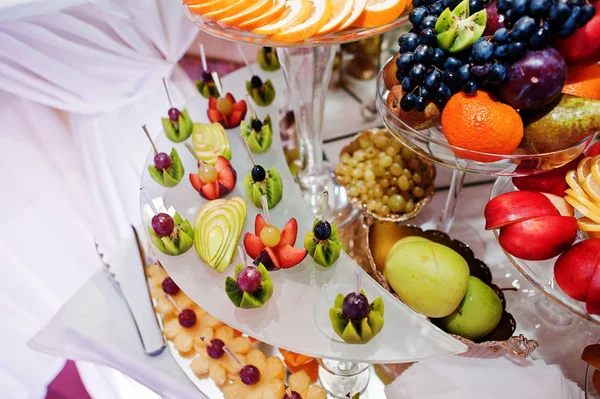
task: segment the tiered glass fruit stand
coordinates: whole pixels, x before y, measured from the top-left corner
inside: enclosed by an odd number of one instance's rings
[[[157,258],[174,281],[192,300],[212,315],[233,328],[270,345],[321,359],[320,382],[336,396],[342,397],[349,392],[363,392],[369,379],[368,365],[372,363],[402,363],[464,352],[467,347],[439,329],[396,299],[363,271],[344,251],[333,267],[321,268],[309,256],[293,268],[270,273],[274,288],[273,297],[261,308],[250,310],[235,308],[225,293],[225,278],[233,273],[233,265],[221,274],[203,263],[193,249],[175,258],[157,252]],[[298,221],[297,247],[301,245],[305,233],[312,230],[314,216],[320,208],[321,193],[325,188],[330,192],[328,209],[335,210],[328,220],[339,221],[346,204],[344,193],[335,186],[330,167],[323,163],[321,130],[323,104],[330,77],[334,51],[333,45],[379,34],[402,24],[403,17],[386,26],[369,30],[351,30],[344,33],[308,41],[292,47],[277,48],[285,79],[289,86],[304,157],[304,169],[300,176],[300,189],[295,183],[284,157],[280,138],[277,100],[270,106],[256,109],[260,119],[269,114],[273,121],[273,144],[268,152],[255,155],[256,162],[268,168],[276,166],[283,180],[283,201],[270,212],[272,224],[282,227],[291,217]],[[332,295],[345,292],[355,286],[356,271],[362,274],[362,288],[370,300],[381,297],[385,308],[385,327],[373,340],[364,345],[349,345],[340,340],[333,330],[327,312],[333,306]],[[177,212],[193,224],[198,210],[207,202],[187,183],[187,174],[197,172],[196,160],[185,150],[184,143],[171,143],[162,133],[156,141],[156,146],[164,151],[176,147],[187,173],[179,184],[169,190],[159,186],[145,173],[141,182],[158,211]],[[238,182],[229,197],[246,197],[241,180],[253,167],[242,147],[239,128],[226,130],[233,156],[231,163],[237,172]],[[258,36],[223,28],[190,15],[190,19],[203,30],[214,35],[239,42],[270,46],[278,45]],[[245,81],[252,77],[246,68],[223,78],[224,91],[232,93],[238,100],[246,94]],[[209,123],[206,113],[208,101],[197,95],[185,105],[191,118],[196,123]],[[252,230],[255,216],[262,211],[247,201],[247,213],[242,233]],[[145,199],[141,198],[143,226],[148,229],[153,213]],[[284,81],[279,73],[269,74],[280,96]],[[150,166],[154,155],[150,152],[146,162]],[[232,264],[241,263],[237,255]]]

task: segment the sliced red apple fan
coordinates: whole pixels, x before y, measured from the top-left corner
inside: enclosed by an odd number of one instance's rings
[[[294,218],[290,219],[281,232],[281,237],[277,246],[273,247],[267,247],[261,240],[260,233],[267,223],[259,213],[255,220],[255,234],[246,233],[244,241],[244,246],[247,253],[254,260],[256,265],[260,261],[269,271],[290,268],[301,262],[307,256],[307,251],[302,249],[295,248],[294,245],[296,240],[298,228],[297,222]]]

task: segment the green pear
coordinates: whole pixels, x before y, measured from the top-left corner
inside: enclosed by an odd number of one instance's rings
[[[523,111],[521,115],[523,119],[525,128],[521,147],[532,153],[543,153],[563,150],[576,144],[600,130],[600,100],[584,98],[566,94],[562,94],[557,101],[545,107],[530,111]]]
[[[416,311],[430,317],[440,318],[451,314],[459,305],[467,290],[469,274],[469,266],[462,256],[453,250],[443,245],[435,243],[426,239],[415,239],[409,236],[404,243],[396,246],[389,254],[385,265],[384,274],[386,279],[403,302]]]
[[[474,341],[483,338],[494,330],[500,321],[503,311],[502,304],[496,292],[489,286],[477,278],[470,276],[468,284],[467,293],[456,310],[448,316],[441,319],[436,322],[442,329],[449,333],[461,336]]]

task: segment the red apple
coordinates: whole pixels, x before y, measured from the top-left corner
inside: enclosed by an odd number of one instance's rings
[[[558,168],[553,169],[549,171],[528,176],[514,177],[512,179],[513,184],[520,190],[538,191],[542,192],[551,193],[560,196],[564,196],[565,190],[569,188],[565,180],[566,174],[571,170],[576,169],[580,161],[585,156],[581,155],[580,156],[566,164]],[[517,168],[516,172],[522,171],[525,168],[520,168],[521,164]]]
[[[499,242],[502,248],[513,256],[526,260],[536,261],[550,259],[560,254],[571,246],[577,237],[577,221],[574,217],[560,216],[544,216],[522,221],[505,226],[501,229],[499,237]]]
[[[593,157],[599,155],[600,155],[600,141],[599,141],[589,147],[586,151],[586,156]]]
[[[529,219],[537,218],[543,216],[560,216],[560,213],[550,200],[541,193],[532,191],[515,191],[502,194],[489,201],[485,208],[484,215],[486,219],[486,230],[500,228],[509,224]]]
[[[554,42],[554,46],[563,56],[568,64],[592,64],[600,61],[600,6],[596,5],[596,11],[595,15],[584,27],[579,29],[571,36],[565,39],[558,39]]]
[[[597,267],[600,263],[600,239],[590,239],[578,243],[574,245],[559,256],[554,265],[554,274],[556,282],[565,293],[574,299],[581,301],[588,299],[590,291],[592,278],[595,276],[597,281],[600,277],[600,273],[595,273]],[[600,281],[594,282],[594,297],[598,296],[596,300],[600,304]]]
[[[561,216],[567,216],[574,217],[574,209],[563,197],[548,193],[541,193],[548,198],[559,212]]]
[[[588,313],[593,314],[600,315],[600,272],[598,272],[598,267],[596,267],[594,274],[589,284],[589,288],[587,294],[586,305],[586,309]]]

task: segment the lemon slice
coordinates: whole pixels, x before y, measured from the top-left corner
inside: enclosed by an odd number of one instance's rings
[[[368,0],[354,0],[354,6],[352,12],[344,22],[338,27],[337,31],[343,30],[351,26],[361,15],[365,8],[367,4]]]
[[[570,188],[581,196],[586,196],[585,192],[579,183],[577,176],[577,174],[575,170],[571,170],[566,174],[566,178],[565,179]]]
[[[278,42],[284,42],[288,43],[295,42],[299,42],[310,37],[320,30],[327,22],[330,18],[332,13],[332,0],[302,0],[303,2],[309,4],[310,11],[307,18],[298,18],[294,24],[287,26],[282,30],[277,33],[272,35],[271,39]],[[302,7],[306,8],[307,6]]]
[[[600,223],[595,223],[592,219],[585,217],[578,219],[577,223],[578,225],[579,230],[590,232],[600,232]]]
[[[595,180],[593,175],[590,172],[583,181],[583,188],[585,192],[589,195],[594,202],[600,203],[600,184]]]
[[[594,177],[594,180],[598,183],[600,183],[600,155],[599,155],[595,157],[594,156],[591,166],[591,172]]]
[[[312,1],[308,0],[289,0],[285,2],[285,9],[278,18],[266,25],[254,29],[253,33],[269,36],[274,35],[299,24],[310,17],[312,10]]]
[[[368,0],[366,6],[361,14],[358,18],[352,25],[358,27],[375,27],[382,26],[391,22],[398,18],[408,5],[408,0]]]
[[[320,35],[325,35],[332,32],[346,20],[351,15],[354,8],[355,0],[332,0],[332,12],[328,22],[315,34]]]
[[[600,208],[599,208],[588,200],[584,198],[580,197],[574,197],[570,195],[565,196],[565,200],[578,211],[578,212],[597,223],[600,223]]]
[[[579,162],[577,169],[577,177],[579,181],[579,182],[583,182],[587,176],[591,174],[592,157],[586,157]]]
[[[253,18],[239,23],[238,28],[244,30],[251,30],[265,25],[277,20],[286,9],[287,0],[279,0],[275,1],[271,0],[272,6],[268,11],[263,14],[253,17]]]

